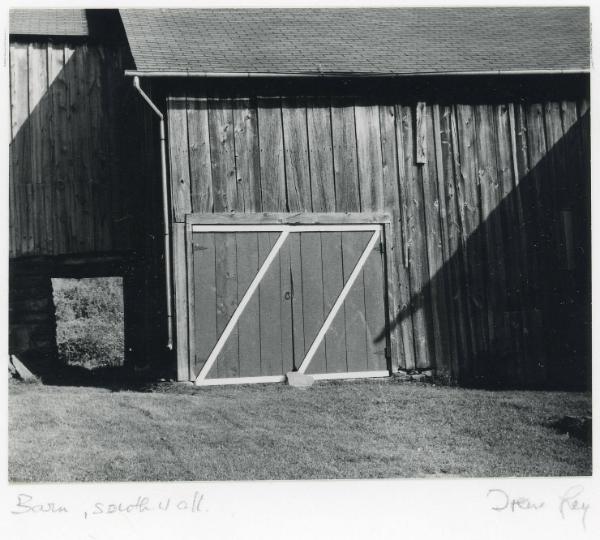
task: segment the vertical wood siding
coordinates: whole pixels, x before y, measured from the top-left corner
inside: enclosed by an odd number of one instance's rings
[[[462,383],[537,384],[568,369],[582,369],[580,358],[587,353],[587,307],[589,246],[589,105],[587,101],[434,104],[421,102],[388,103],[344,97],[229,98],[194,96],[168,97],[170,161],[175,221],[183,221],[186,212],[311,211],[318,212],[387,210],[393,217],[393,236],[387,245],[395,294],[396,337],[394,365],[404,369],[435,368],[442,377]],[[294,323],[311,324],[299,314]]]
[[[10,256],[49,255],[127,249],[130,245],[131,217],[125,205],[127,201],[118,168],[116,133],[122,126],[119,116],[120,104],[123,99],[121,53],[115,48],[84,44],[72,45],[45,42],[33,43],[11,42],[10,47],[10,111],[11,127],[10,150]]]

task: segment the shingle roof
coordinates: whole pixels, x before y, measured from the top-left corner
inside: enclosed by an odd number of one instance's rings
[[[14,9],[9,11],[9,24],[10,34],[27,35],[64,36],[89,36],[88,24],[86,16],[86,10],[82,9]]]
[[[424,8],[326,9],[128,9],[120,11],[137,70],[143,72],[310,73],[398,74],[496,71],[501,70],[566,70],[589,69],[590,59],[589,8],[564,8],[544,7],[540,8]]]

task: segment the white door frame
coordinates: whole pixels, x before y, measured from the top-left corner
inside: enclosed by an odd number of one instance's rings
[[[332,224],[306,225],[262,224],[226,225],[212,224],[208,225],[196,224],[191,225],[191,232],[209,232],[213,233],[234,232],[277,232],[281,233],[248,288],[220,336],[195,380],[195,384],[199,386],[233,384],[242,384],[276,382],[284,382],[287,377],[283,375],[219,378],[206,378],[209,372],[246,307],[290,233],[303,232],[339,232],[372,231],[372,235],[311,345],[298,369],[298,373],[304,373],[310,364],[326,333],[381,235],[383,224]],[[373,377],[384,377],[390,375],[388,370],[373,371],[312,374],[314,379],[335,379]]]

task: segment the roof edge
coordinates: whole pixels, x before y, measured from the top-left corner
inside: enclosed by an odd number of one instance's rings
[[[547,69],[513,70],[454,71],[428,72],[381,72],[377,73],[363,72],[292,72],[288,73],[278,72],[203,72],[181,71],[159,71],[125,70],[124,76],[154,78],[158,77],[189,78],[279,78],[310,77],[319,78],[362,77],[366,78],[379,77],[417,77],[440,76],[479,76],[502,75],[548,75],[571,74],[590,74],[590,68],[573,68],[571,69]]]

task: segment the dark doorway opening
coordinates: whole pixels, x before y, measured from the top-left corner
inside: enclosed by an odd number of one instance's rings
[[[91,370],[110,367],[121,367],[124,363],[124,326],[123,281],[122,277],[96,277],[79,279],[63,278],[52,278],[53,297],[56,313],[56,336],[59,361],[65,365],[81,367]]]

